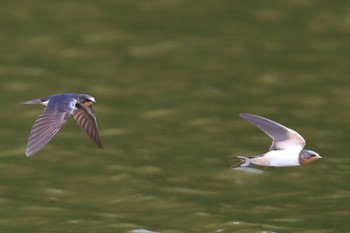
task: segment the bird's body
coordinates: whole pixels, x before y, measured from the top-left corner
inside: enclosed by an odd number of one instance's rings
[[[309,150],[304,150],[305,142],[304,138],[297,132],[271,120],[252,114],[245,113],[241,113],[240,116],[255,125],[263,131],[269,136],[273,139],[273,141],[269,151],[266,153],[256,156],[244,157],[246,156],[236,156],[243,161],[236,167],[243,167],[248,166],[251,164],[259,166],[278,167],[300,166],[321,158],[316,152]]]
[[[98,129],[94,110],[92,106],[96,101],[92,96],[84,94],[59,94],[37,99],[35,99],[23,102],[23,104],[41,104],[45,106],[44,111],[39,115],[32,128],[28,141],[25,155],[30,156],[36,153],[48,143],[61,128],[68,119],[72,115],[81,127],[95,142],[100,148],[103,148]]]

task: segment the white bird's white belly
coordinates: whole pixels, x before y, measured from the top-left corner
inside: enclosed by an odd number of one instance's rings
[[[292,166],[299,166],[299,157],[300,149],[289,149],[287,150],[277,150],[271,151],[265,154],[266,158],[268,158],[269,164],[269,166],[281,167]]]

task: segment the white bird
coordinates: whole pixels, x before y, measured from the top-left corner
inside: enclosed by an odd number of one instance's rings
[[[251,164],[260,166],[277,167],[281,167],[298,166],[307,164],[318,159],[322,158],[319,154],[311,150],[304,150],[305,142],[304,138],[297,132],[271,120],[252,114],[245,113],[241,113],[240,116],[256,126],[266,133],[267,135],[271,137],[273,141],[269,151],[266,153],[256,156],[251,156],[247,157],[243,156],[238,156],[236,157],[242,160],[236,167],[245,167],[251,165]]]

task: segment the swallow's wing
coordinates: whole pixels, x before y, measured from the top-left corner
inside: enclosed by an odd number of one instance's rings
[[[286,149],[297,148],[301,150],[305,145],[305,141],[303,137],[299,133],[280,124],[271,120],[256,115],[245,113],[241,113],[240,116],[245,119],[259,128],[272,138],[273,140],[270,150],[281,150]]]
[[[67,120],[72,113],[77,100],[73,99],[64,100],[59,96],[52,96],[49,100],[47,105],[45,109],[37,119],[34,124],[30,133],[27,145],[26,151],[26,155],[30,156],[36,153],[48,143],[60,129]]]
[[[73,116],[77,122],[81,127],[93,140],[100,148],[104,148],[103,147],[99,133],[99,132],[96,119],[94,110],[92,106],[93,105],[86,107],[82,105],[78,104],[77,109],[72,112]]]

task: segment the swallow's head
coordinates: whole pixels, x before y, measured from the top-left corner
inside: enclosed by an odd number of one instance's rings
[[[318,153],[311,150],[302,150],[299,155],[299,161],[301,165],[307,164],[314,161],[318,159],[320,159],[322,158]]]
[[[96,103],[96,102],[95,98],[91,96],[86,94],[81,94],[83,95],[80,95],[78,99],[78,103],[79,103],[84,106],[87,107],[95,103]]]

